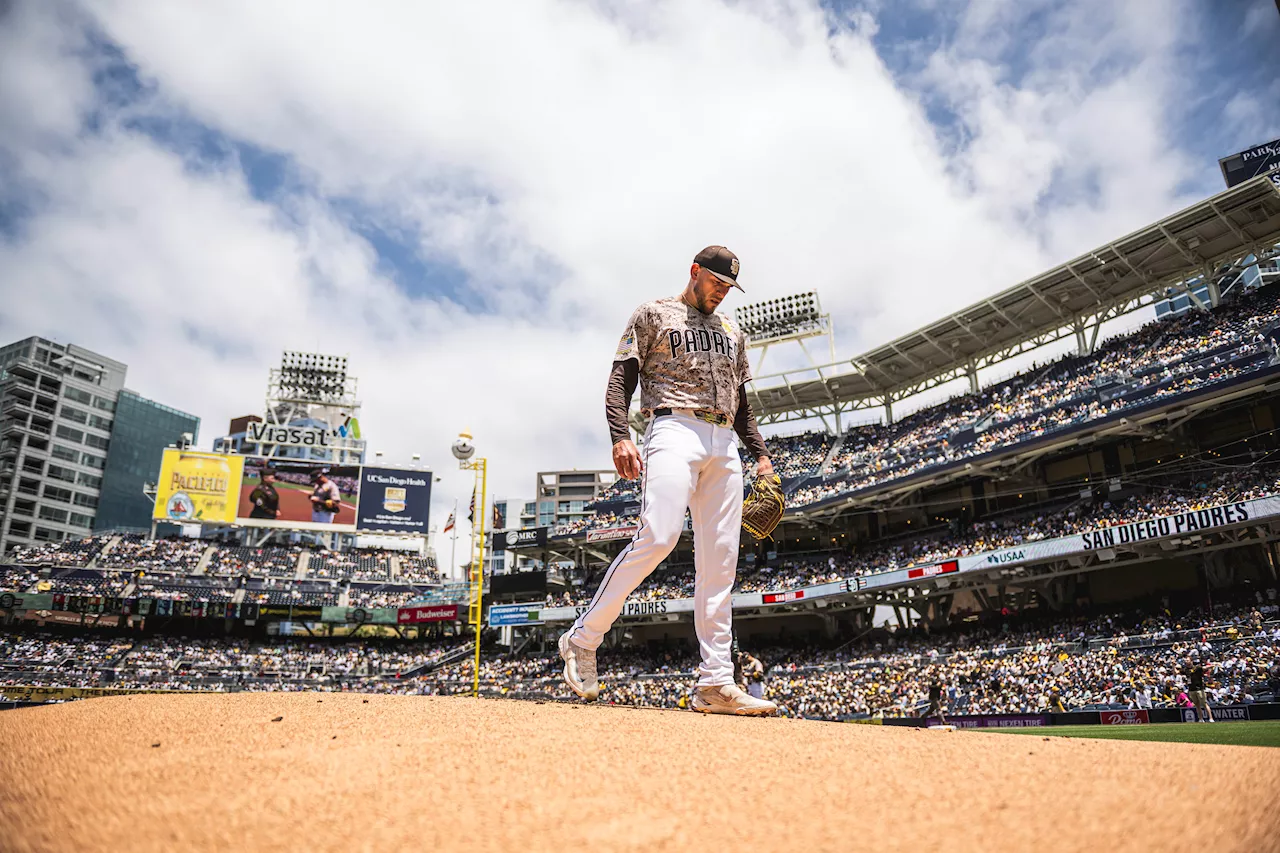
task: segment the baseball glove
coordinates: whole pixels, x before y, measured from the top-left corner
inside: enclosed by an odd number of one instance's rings
[[[756,479],[749,494],[744,500],[742,512],[742,525],[745,530],[759,540],[770,538],[773,531],[781,521],[785,506],[784,498],[780,485],[780,478],[776,475],[767,475]]]

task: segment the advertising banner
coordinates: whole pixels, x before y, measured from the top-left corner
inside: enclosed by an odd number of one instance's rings
[[[1022,728],[1047,726],[1049,722],[1046,715],[964,715],[948,716],[946,722],[958,728]],[[888,719],[889,724],[902,725],[934,725],[942,722],[937,718],[932,717],[921,720],[913,718],[902,718],[907,721],[901,724]]]
[[[805,596],[805,589],[784,592],[764,593],[762,603],[769,604],[784,603],[803,599]]]
[[[233,524],[236,520],[236,511],[245,457],[229,454],[201,453],[167,448],[163,453],[156,498],[153,511],[153,519],[178,522],[196,522],[204,524]]]
[[[588,531],[585,535],[586,542],[592,542],[609,541],[630,538],[634,535],[638,528],[637,524],[628,526],[608,528]]]
[[[962,557],[936,565],[895,570],[857,579],[859,588],[890,586],[951,571],[950,566],[956,564],[960,572],[984,570],[995,567],[1035,562],[1069,555],[1133,545],[1138,543],[1204,532],[1247,523],[1280,515],[1280,496],[1268,496],[1262,498],[1173,514],[1168,516],[1095,529],[1060,538],[1028,542],[1013,547]],[[850,592],[855,588],[851,579]]]
[[[943,574],[953,573],[959,571],[959,564],[957,560],[951,560],[936,565],[919,567],[913,568],[908,570],[908,577],[912,579],[931,577]]]
[[[1223,158],[1219,162],[1226,186],[1230,188],[1253,178],[1280,168],[1280,138]]]
[[[508,530],[504,532],[494,533],[492,539],[492,546],[494,550],[504,550],[521,547],[538,547],[547,545],[548,533],[548,527],[540,527],[531,529],[513,530]]]
[[[1141,724],[1145,724],[1150,722],[1148,710],[1144,709],[1127,709],[1125,710],[1111,710],[1099,712],[1100,716],[1100,723],[1106,725]]]
[[[430,472],[365,466],[361,469],[356,526],[360,531],[418,534],[426,534],[428,530],[432,477]]]
[[[323,613],[323,606],[288,605],[258,604],[257,616],[261,618],[268,618],[292,621],[321,621]]]
[[[1210,707],[1215,721],[1246,721],[1250,719],[1250,706]],[[1182,709],[1182,721],[1187,722],[1196,722],[1196,712],[1194,708]]]
[[[543,624],[540,615],[541,605],[535,604],[517,604],[513,605],[493,605],[489,607],[488,624],[492,627],[532,625]]]
[[[444,605],[418,606],[406,608],[400,608],[397,613],[397,623],[402,624],[411,624],[444,621],[455,621],[458,617],[458,605],[454,604]]]
[[[331,532],[355,532],[361,468],[353,465],[331,465],[325,462],[241,456],[244,462],[235,522],[244,526]]]

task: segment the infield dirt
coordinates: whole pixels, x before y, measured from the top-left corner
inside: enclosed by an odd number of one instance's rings
[[[134,695],[0,713],[0,848],[9,851],[90,850],[373,850],[572,851],[628,850],[1035,851],[1280,851],[1280,762],[1274,749],[1032,738],[772,719],[707,717],[685,712],[469,699],[304,693],[300,694]]]

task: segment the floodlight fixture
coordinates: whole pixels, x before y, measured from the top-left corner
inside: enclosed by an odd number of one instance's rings
[[[823,313],[817,293],[811,291],[758,302],[735,309],[735,320],[751,344],[756,345],[777,341],[818,336],[830,333],[830,315]]]

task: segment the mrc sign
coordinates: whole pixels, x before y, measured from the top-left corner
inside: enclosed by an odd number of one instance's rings
[[[261,422],[250,422],[246,428],[246,440],[254,443],[284,446],[319,448],[331,448],[341,441],[360,438],[359,422],[354,418],[349,418],[344,424],[332,429],[321,427],[280,425]]]

